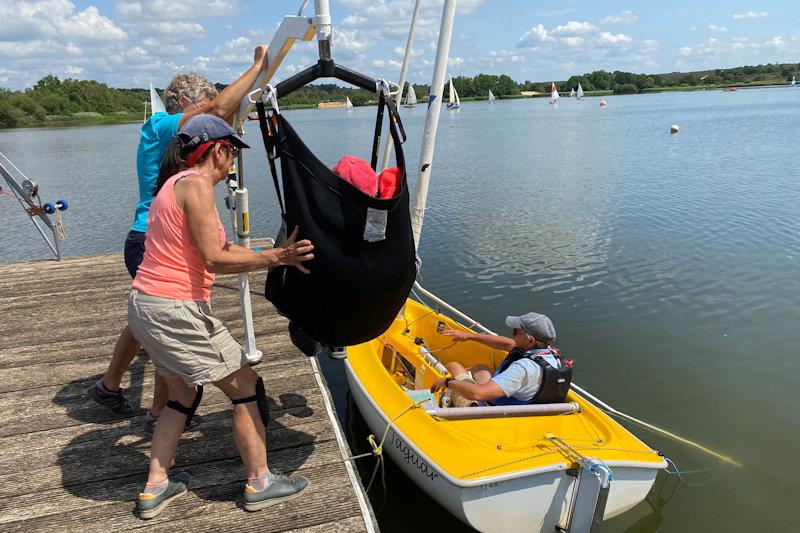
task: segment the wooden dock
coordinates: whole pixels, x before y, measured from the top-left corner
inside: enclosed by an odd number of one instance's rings
[[[254,322],[258,345],[266,356],[257,368],[271,397],[272,419],[267,432],[269,465],[286,473],[301,473],[311,479],[311,490],[300,499],[250,514],[240,509],[245,475],[231,435],[230,403],[216,387],[207,387],[199,412],[204,417],[199,431],[183,434],[173,470],[186,469],[192,476],[191,492],[175,501],[157,518],[146,522],[135,517],[135,500],[146,479],[150,442],[142,430],[144,410],[152,398],[153,367],[143,355],[135,360],[124,383],[129,399],[140,409],[132,419],[115,419],[86,396],[86,391],[106,368],[117,336],[126,321],[126,298],[131,282],[120,254],[73,258],[63,262],[41,261],[0,265],[0,531],[126,530],[145,527],[156,530],[279,531],[376,531],[373,514],[344,458],[349,452],[324,401],[328,390],[319,386],[309,359],[296,350],[289,340],[286,322],[262,296],[265,273],[251,275]],[[242,330],[235,276],[220,276],[213,292],[212,308],[241,340]]]

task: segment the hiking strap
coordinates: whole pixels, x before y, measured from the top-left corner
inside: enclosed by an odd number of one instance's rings
[[[285,208],[279,180],[274,159],[277,158],[277,121],[275,111],[268,117],[266,108],[263,102],[260,98],[256,103],[256,107],[259,120],[259,124],[270,170],[272,177],[281,212],[282,219],[285,220],[286,216]]]

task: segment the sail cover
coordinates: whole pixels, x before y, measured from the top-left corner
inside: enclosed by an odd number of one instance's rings
[[[409,213],[409,198],[401,140],[397,128],[399,121],[394,103],[386,100],[390,113],[390,130],[394,143],[401,184],[398,195],[388,199],[370,197],[335,174],[313,154],[282,115],[275,113],[262,123],[262,132],[269,154],[273,146],[280,162],[285,208],[285,225],[290,233],[296,225],[300,229],[298,239],[309,238],[315,246],[314,259],[305,263],[311,274],[304,274],[294,267],[276,267],[269,272],[264,294],[280,311],[314,339],[332,346],[344,346],[362,343],[375,338],[388,329],[406,300],[416,276],[415,251]],[[264,133],[265,122],[269,131]]]

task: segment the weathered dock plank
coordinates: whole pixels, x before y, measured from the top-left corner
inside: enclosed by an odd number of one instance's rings
[[[86,398],[86,391],[106,368],[119,332],[125,324],[130,280],[119,253],[65,260],[0,264],[0,481],[0,528],[4,531],[69,531],[80,529],[225,530],[307,532],[342,532],[375,531],[369,509],[362,507],[342,459],[342,453],[309,360],[292,346],[286,330],[287,323],[261,295],[265,273],[252,275],[254,323],[259,348],[265,352],[265,360],[256,368],[264,379],[270,398],[272,421],[267,431],[270,465],[288,473],[299,472],[309,477],[313,485],[304,498],[251,514],[240,509],[245,474],[231,436],[230,403],[218,389],[208,387],[199,412],[204,418],[199,431],[183,434],[174,465],[192,475],[191,493],[173,502],[158,518],[144,523],[134,513],[135,499],[146,477],[150,441],[142,430],[143,412],[152,397],[154,372],[144,353],[135,360],[123,385],[140,410],[133,418],[118,420]],[[236,277],[221,276],[214,290],[212,308],[241,340],[242,330]]]

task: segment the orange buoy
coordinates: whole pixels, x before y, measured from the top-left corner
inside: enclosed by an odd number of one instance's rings
[[[606,106],[606,102],[605,100],[601,100],[599,104],[601,108]]]

